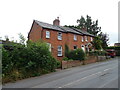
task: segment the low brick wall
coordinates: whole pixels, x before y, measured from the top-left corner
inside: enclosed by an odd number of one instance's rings
[[[106,59],[108,58],[105,56],[97,56],[97,61],[102,61]]]
[[[85,60],[83,62],[84,64],[88,64],[97,62],[97,57],[95,56],[90,56]]]
[[[84,63],[78,60],[74,60],[76,61],[69,61],[67,62],[67,66],[68,68],[71,67],[79,66],[83,64]]]
[[[108,58],[105,56],[89,56],[86,60],[82,61],[78,60],[70,61],[62,61],[62,69],[64,69],[72,67],[79,66],[85,64],[96,63],[94,62],[106,60]]]
[[[73,67],[82,65],[84,63],[78,60],[73,60],[75,61],[62,61],[62,69]]]

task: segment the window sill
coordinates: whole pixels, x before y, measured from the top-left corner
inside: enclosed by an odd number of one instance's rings
[[[61,56],[56,56],[58,57],[62,57],[64,55],[59,55]]]

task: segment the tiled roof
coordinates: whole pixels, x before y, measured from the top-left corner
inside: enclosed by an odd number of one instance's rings
[[[35,22],[41,26],[41,27],[51,29],[59,31],[66,32],[57,26],[46,23],[35,20]]]
[[[58,31],[64,32],[68,33],[67,32],[78,34],[83,35],[95,36],[85,31],[79,30],[81,29],[72,28],[68,27],[58,26],[46,23],[35,20],[35,22],[39,25],[44,28],[51,29]]]
[[[69,32],[77,34],[84,35],[81,33],[76,31],[71,28],[67,27],[57,26],[59,27],[67,32]]]
[[[75,29],[73,30],[77,31],[84,34],[85,35],[94,36],[94,35],[82,30],[74,28],[71,29]]]

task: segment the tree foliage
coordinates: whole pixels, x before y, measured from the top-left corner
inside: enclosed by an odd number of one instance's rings
[[[85,56],[86,56],[84,51],[83,50],[79,48],[79,49],[69,51],[69,53],[67,55],[68,60],[72,60],[70,59],[75,60],[85,60]]]
[[[93,22],[91,17],[87,15],[85,19],[82,15],[81,18],[77,20],[78,26],[77,24],[77,28],[82,29],[80,30],[84,30],[84,29],[88,31],[86,32],[88,32],[96,36],[97,36],[98,32],[102,31],[101,30],[101,27],[98,26],[98,20],[94,21]]]
[[[109,37],[108,39],[108,34],[102,32],[97,36],[99,36],[101,41],[102,41],[102,44],[101,45],[104,50],[108,45]]]
[[[55,70],[57,67],[58,61],[54,58],[52,56],[48,48],[48,45],[44,42],[33,42],[29,41],[26,46],[22,44],[7,43],[11,45],[7,45],[9,46],[13,46],[12,47],[11,51],[10,49],[5,49],[3,46],[2,51],[2,56],[3,54],[2,61],[2,67],[3,79],[5,79],[7,77],[12,80],[16,80],[17,79],[29,77],[39,75],[50,72],[55,71]],[[6,80],[5,82],[7,82]]]
[[[77,19],[77,21],[78,25],[74,26],[75,25],[68,25],[70,26],[65,25],[65,27],[73,27],[81,30],[85,30],[91,34],[93,34],[95,37],[94,41],[92,43],[96,46],[93,46],[97,49],[101,49],[101,48],[105,49],[108,45],[109,37],[108,39],[108,34],[104,34],[101,30],[101,27],[98,26],[98,20],[93,21],[91,17],[87,15],[85,19],[82,15],[80,19]]]

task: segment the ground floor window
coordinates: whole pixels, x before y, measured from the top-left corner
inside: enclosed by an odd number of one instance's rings
[[[49,43],[46,44],[49,46],[49,50],[51,53],[51,44]]]
[[[58,56],[62,56],[62,46],[58,46]]]
[[[74,45],[74,50],[78,49],[77,48],[77,45]]]
[[[85,51],[85,46],[83,45],[81,45],[82,50]]]

